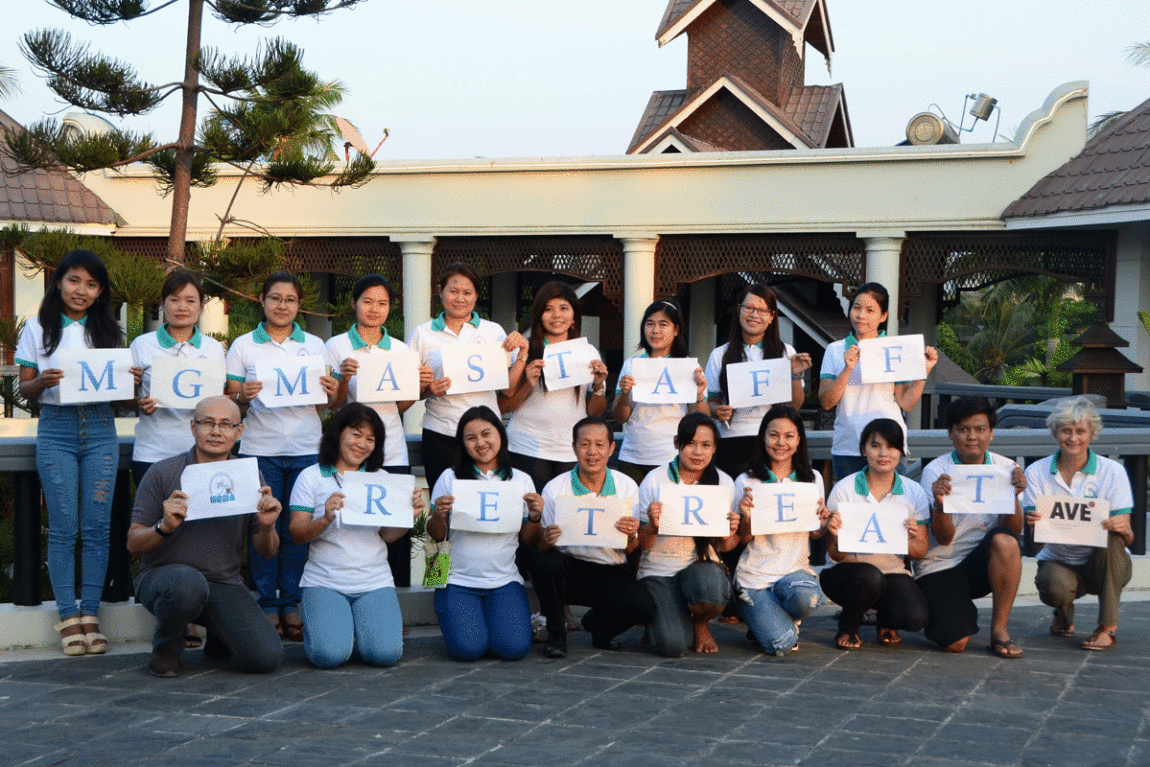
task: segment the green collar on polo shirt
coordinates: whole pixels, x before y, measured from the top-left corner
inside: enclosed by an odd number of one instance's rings
[[[329,478],[336,475],[338,472],[335,466],[327,466],[320,464],[320,472],[322,477]],[[366,472],[366,462],[361,464],[358,470],[360,472]]]
[[[576,497],[589,494],[592,492],[585,487],[579,478],[578,471],[578,465],[571,470],[571,482],[573,491]],[[603,487],[599,495],[602,496],[613,496],[617,493],[611,469],[607,469]]]
[[[447,328],[446,321],[445,312],[441,312],[436,318],[432,320],[431,327],[432,331],[441,331]],[[473,311],[468,323],[479,329],[480,322],[480,318],[477,312]]]
[[[175,346],[179,343],[170,334],[167,329],[169,323],[164,323],[157,331],[157,336],[158,342],[161,348],[168,349]],[[193,331],[191,337],[188,342],[195,348],[201,348],[202,337],[198,328],[193,325]]]
[[[1098,462],[1096,454],[1092,448],[1088,448],[1088,458],[1085,465],[1081,470],[1084,474],[1095,474],[1097,471],[1097,466]],[[1058,469],[1058,460],[1061,453],[1061,448],[1054,454],[1050,468],[1050,474],[1053,475],[1057,473]]]
[[[781,481],[773,472],[773,471],[768,468],[768,478],[767,483],[776,483]],[[787,478],[791,481],[797,481],[797,477],[796,472],[792,471]]]
[[[260,322],[253,332],[253,341],[259,344],[263,344],[272,340],[265,328],[266,322]],[[305,342],[305,335],[303,330],[297,323],[293,321],[293,329],[289,336],[290,340],[300,343]]]
[[[74,322],[78,322],[82,326],[86,326],[87,314],[78,320],[74,320],[62,313],[61,315],[62,319],[61,328],[66,328]]]
[[[844,340],[844,350],[859,343],[852,330]],[[886,330],[880,330],[877,338],[882,338],[886,336]]]
[[[349,339],[354,350],[360,350],[371,345],[364,340],[357,330],[357,324],[353,324],[347,332]],[[384,350],[390,350],[391,344],[391,340],[385,327],[380,327],[381,335],[380,339],[375,345]]]
[[[957,450],[952,450],[951,456],[952,462],[956,465],[961,465],[962,463]],[[982,463],[984,465],[990,465],[992,462],[989,451],[985,451]]]
[[[855,490],[858,495],[866,497],[870,495],[869,486],[866,477],[866,470],[856,473],[855,482]],[[904,490],[901,476],[896,472],[892,488],[891,493],[895,495],[904,495]]]
[[[476,478],[481,479],[496,478],[502,481],[508,481],[511,477],[510,472],[498,467],[494,471],[485,473],[481,471],[478,467],[473,465],[473,471]]]

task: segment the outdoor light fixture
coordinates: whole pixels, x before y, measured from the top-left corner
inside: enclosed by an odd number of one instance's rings
[[[994,110],[998,112],[992,143],[997,140],[999,124],[1001,119],[1001,111],[997,104],[997,100],[983,93],[968,94],[964,101],[964,110],[963,119],[958,129],[960,133],[964,131],[972,131],[979,120],[987,121]],[[966,114],[973,116],[974,120],[969,128],[963,128]],[[967,111],[967,105],[973,100],[974,104]]]

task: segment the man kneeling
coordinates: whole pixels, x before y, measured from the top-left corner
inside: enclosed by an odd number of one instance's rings
[[[961,652],[979,629],[974,599],[993,594],[989,651],[1003,658],[1019,658],[1023,651],[1010,639],[1007,624],[1021,578],[1021,559],[1018,538],[1023,528],[1023,514],[1016,495],[1027,488],[1024,473],[1012,460],[988,451],[996,421],[996,412],[986,398],[965,397],[953,401],[943,416],[955,451],[931,461],[923,470],[921,484],[934,501],[931,508],[930,547],[926,556],[916,564],[916,579],[929,605],[929,618],[924,635],[948,652]],[[1010,473],[1014,493],[1000,498],[991,513],[949,514],[944,512],[945,499],[953,490],[955,467],[961,465],[993,465]],[[985,499],[989,507],[996,500]]]
[[[153,675],[172,678],[181,672],[180,654],[185,646],[185,628],[190,621],[207,627],[206,653],[230,656],[237,670],[252,672],[272,672],[279,667],[283,654],[282,641],[243,583],[241,568],[245,544],[250,535],[257,552],[268,558],[276,553],[280,542],[274,526],[282,506],[267,487],[260,487],[260,497],[253,514],[186,520],[188,495],[181,489],[181,474],[188,465],[229,460],[243,429],[239,407],[227,397],[211,397],[198,403],[191,424],[195,444],[191,451],[155,463],[144,476],[137,491],[128,538],[128,550],[141,558],[135,581],[136,598],[157,618],[150,669]]]

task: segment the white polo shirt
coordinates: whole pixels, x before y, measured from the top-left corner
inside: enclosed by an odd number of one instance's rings
[[[665,464],[674,459],[677,453],[674,442],[679,421],[688,413],[688,407],[684,404],[651,404],[633,403],[630,417],[623,425],[623,442],[618,455],[618,460],[644,466],[657,466]],[[645,351],[624,361],[619,375],[620,379],[633,373],[633,359],[649,357]],[[617,398],[622,394],[618,386],[615,393]]]
[[[958,565],[978,546],[988,531],[1001,524],[1007,517],[994,514],[959,514],[950,516],[956,534],[951,544],[942,546],[934,536],[933,531],[929,531],[929,551],[923,559],[914,563],[916,577],[949,569]],[[922,471],[920,485],[933,504],[933,484],[942,474],[950,475],[954,466],[961,465],[956,450],[932,460]],[[986,451],[983,463],[997,466],[1011,473],[1016,465],[1011,459]]]
[[[506,427],[509,451],[534,458],[559,462],[572,462],[576,460],[572,443],[572,430],[575,424],[587,415],[587,397],[593,392],[593,383],[583,387],[567,387],[555,390],[544,390],[542,375],[532,391],[513,413]],[[592,349],[595,361],[601,359],[597,350]]]
[[[43,342],[43,329],[37,316],[26,321],[17,343],[14,359],[18,366],[31,368],[37,372],[58,367],[54,357],[46,354]],[[80,350],[92,348],[88,342],[85,332],[87,314],[77,322],[62,314],[61,321],[62,330],[57,350]],[[54,386],[43,390],[38,400],[41,405],[60,405],[59,386]]]
[[[889,418],[900,424],[905,434],[906,427],[902,411],[894,396],[895,383],[862,384],[861,379],[861,365],[856,365],[850,374],[846,388],[836,410],[832,455],[860,456],[859,443],[862,431],[868,423],[879,418]],[[820,373],[820,380],[835,380],[845,368],[845,351],[858,342],[852,334],[842,341],[834,341],[826,347]]]
[[[729,423],[719,422],[720,437],[756,436],[762,419],[771,405],[746,408],[735,408]],[[729,343],[714,349],[708,359],[704,374],[706,379],[709,399],[722,398],[722,390],[720,384],[720,377],[722,370],[722,359],[728,348]],[[763,349],[760,344],[744,345],[744,352],[747,362],[763,360]],[[784,344],[785,357],[793,357],[797,351],[789,344]]]
[[[670,577],[697,561],[695,540],[691,537],[657,534],[651,549],[642,551],[636,578],[653,576]],[[660,500],[660,488],[681,484],[676,459],[667,464],[657,467],[647,474],[639,488],[639,517],[641,524],[649,523],[648,509],[651,503]],[[719,485],[733,493],[734,483],[730,476],[718,469]],[[710,547],[706,558],[711,561],[718,561],[717,553]]]
[[[609,469],[601,493],[591,493],[579,480],[577,475],[578,467],[574,467],[570,472],[564,472],[550,481],[545,485],[541,494],[544,501],[544,508],[541,518],[541,525],[544,529],[555,524],[555,506],[557,497],[591,495],[595,497],[615,495],[624,499],[629,503],[631,515],[635,515],[638,501],[638,486],[625,474]],[[596,563],[610,565],[619,565],[625,562],[624,550],[601,547],[575,546],[563,546],[560,550],[573,557]]]
[[[448,528],[451,545],[448,584],[479,589],[495,589],[513,582],[524,583],[515,562],[515,556],[519,541],[519,531],[504,533],[486,533],[452,529]],[[447,495],[453,495],[455,476],[453,469],[448,469],[441,474],[431,494],[432,500]],[[511,478],[507,481],[518,484],[523,488],[521,494],[535,491],[533,483],[528,474],[513,468]],[[472,478],[489,481],[503,481],[493,471]],[[522,518],[526,519],[527,513],[525,504]]]
[[[447,327],[443,312],[436,318],[415,328],[407,340],[407,346],[419,353],[421,363],[431,368],[435,379],[443,377],[441,348],[451,346],[461,346],[472,343],[502,343],[507,335],[498,324],[481,318],[473,311],[471,320],[465,323],[458,334]],[[471,407],[486,405],[498,414],[497,392],[491,391],[438,397],[430,396],[426,399],[422,428],[454,438],[459,420],[463,413]]]
[[[300,587],[326,587],[344,594],[355,594],[395,586],[387,557],[387,545],[380,537],[379,528],[364,526],[342,526],[337,512],[336,517],[322,535],[309,544],[308,555],[300,583]],[[296,480],[291,496],[289,512],[309,512],[313,519],[324,517],[326,500],[333,494],[341,491],[342,480],[335,468],[314,464],[301,471]],[[387,475],[382,470],[374,474]]]
[[[810,550],[810,532],[795,532],[770,535],[755,535],[747,545],[737,564],[734,576],[734,584],[741,589],[761,589],[768,588],[785,576],[795,572],[815,573],[809,564]],[[735,511],[739,510],[737,502],[744,498],[744,489],[760,483],[744,472],[735,481],[734,487]],[[769,472],[769,482],[797,482],[794,473],[781,479]],[[821,473],[814,471],[814,482],[820,487],[824,487]]]
[[[836,511],[841,503],[855,503],[892,504],[904,507],[909,518],[913,517],[918,525],[929,525],[930,519],[929,511],[930,499],[918,484],[896,474],[892,490],[880,501],[870,494],[865,470],[849,476],[837,482],[826,502],[827,508],[832,511]],[[905,564],[903,557],[892,554],[846,554],[844,562],[867,562],[877,567],[885,574],[902,574],[911,575]]]
[[[375,345],[364,342],[354,323],[347,332],[330,338],[325,345],[325,360],[336,380],[340,378],[340,365],[355,352],[359,354],[408,351],[408,347],[404,342],[390,337],[385,328],[381,328],[381,338]],[[394,467],[410,465],[401,415],[395,402],[376,402],[368,405],[379,414],[385,428],[384,465]],[[348,382],[348,402],[357,401],[357,388],[358,374]]]
[[[1025,472],[1027,488],[1022,497],[1024,512],[1033,511],[1036,507],[1036,497],[1040,495],[1059,495],[1083,498],[1101,498],[1110,502],[1110,517],[1132,513],[1133,496],[1129,478],[1122,464],[1097,454],[1091,448],[1085,466],[1072,477],[1071,483],[1067,485],[1057,468],[1057,459],[1059,451],[1028,466]],[[1094,551],[1093,547],[1046,543],[1035,558],[1040,561],[1055,561],[1072,566],[1084,565]]]
[[[150,415],[141,412],[136,425],[132,459],[136,461],[151,463],[191,450],[195,442],[189,424],[195,409],[174,409],[161,407]],[[142,369],[141,381],[137,391],[141,398],[150,397],[151,369],[156,356],[168,356],[188,359],[225,360],[224,348],[216,339],[201,334],[198,328],[193,328],[192,337],[186,342],[177,342],[169,335],[166,323],[156,331],[138,336],[130,345],[134,366]],[[203,392],[204,397],[223,395],[222,391]]]
[[[314,405],[268,408],[258,396],[250,403],[245,420],[245,429],[241,438],[240,451],[242,455],[267,457],[313,455],[317,454],[321,433],[321,421]],[[295,322],[291,334],[280,344],[269,336],[262,321],[257,328],[233,341],[226,355],[227,380],[242,383],[250,378],[256,381],[256,363],[261,360],[324,354],[324,344],[318,337],[304,332]]]

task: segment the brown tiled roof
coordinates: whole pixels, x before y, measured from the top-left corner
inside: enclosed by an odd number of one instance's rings
[[[1090,140],[1079,155],[1042,179],[1004,211],[1003,219],[1022,218],[1097,210],[1111,206],[1150,204],[1150,99],[1117,120],[1111,127]]]
[[[709,4],[714,0],[669,0],[668,6],[656,34],[656,39],[658,39],[669,29],[674,25],[695,6],[701,3],[705,3]]]
[[[809,85],[793,90],[783,110],[791,118],[814,143],[815,147],[824,147],[835,117],[843,90],[842,83],[827,86]]]
[[[718,0],[669,0],[668,5],[656,34],[656,39],[659,39],[685,16],[697,6],[709,6]],[[791,19],[795,26],[804,28],[814,8],[820,0],[764,0],[767,4],[772,6]]]
[[[686,95],[686,90],[673,90],[669,91],[657,91],[653,93],[641,118],[637,129],[626,152],[631,153],[639,143],[643,141],[678,110],[684,102]]]
[[[18,173],[17,167],[4,151],[0,151],[0,221],[114,225],[122,221],[115,211],[68,172],[63,170],[54,171],[32,170]],[[0,133],[21,128],[19,124],[0,110]]]

